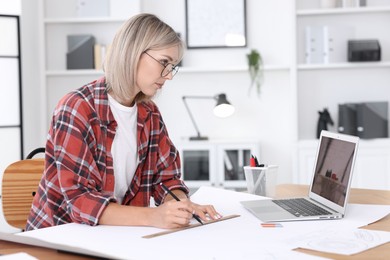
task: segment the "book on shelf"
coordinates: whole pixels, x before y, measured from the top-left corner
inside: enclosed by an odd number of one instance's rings
[[[103,65],[104,59],[108,50],[110,45],[106,45],[97,43],[94,46],[94,68],[97,70],[101,70],[103,69]]]

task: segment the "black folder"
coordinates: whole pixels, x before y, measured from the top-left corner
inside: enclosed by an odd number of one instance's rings
[[[361,103],[357,105],[356,110],[357,128],[357,132],[358,136],[364,139],[379,138],[384,138],[388,137],[388,102],[364,102],[366,103]]]
[[[67,62],[67,69],[94,69],[94,48],[95,40],[92,35],[68,35],[67,38],[68,43]]]

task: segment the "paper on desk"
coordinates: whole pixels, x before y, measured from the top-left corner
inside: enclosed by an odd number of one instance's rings
[[[102,254],[109,258],[121,259],[166,260],[184,259],[189,260],[233,260],[278,259],[289,259],[312,260],[326,259],[294,251],[284,247],[277,243],[273,243],[262,245],[256,240],[250,241],[241,234],[235,236],[229,229],[229,225],[222,225],[218,228],[215,228],[218,225],[228,223],[224,221],[207,226],[214,227],[212,230],[208,230],[203,227],[182,232],[178,232],[169,236],[162,236],[151,240],[141,238],[139,235],[145,231],[139,232],[143,228],[137,227],[101,226],[92,227],[79,224],[67,224],[51,228],[25,232],[20,235],[25,235],[38,237],[43,240],[61,242],[58,244],[63,244],[74,248],[74,252],[83,253],[83,249],[88,249],[95,256]],[[174,248],[174,254],[172,254],[171,248]]]
[[[294,238],[295,242],[298,247],[308,249],[324,252],[348,255],[356,254],[385,243],[390,242],[390,232],[361,229],[354,229],[334,228],[332,229],[324,229],[311,232]]]
[[[22,252],[21,253],[17,253],[4,255],[0,255],[0,259],[3,260],[36,260],[38,259],[26,253]]]

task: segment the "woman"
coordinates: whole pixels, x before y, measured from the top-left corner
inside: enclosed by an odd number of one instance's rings
[[[171,141],[161,115],[156,105],[150,100],[164,84],[166,80],[171,80],[178,70],[177,66],[183,55],[183,43],[172,28],[151,14],[140,14],[127,21],[116,34],[105,61],[104,66],[105,76],[84,86],[62,98],[56,108],[51,123],[46,146],[45,170],[33,202],[25,230],[30,230],[73,222],[94,225],[102,224],[111,225],[150,226],[162,228],[174,228],[188,225],[194,213],[204,220],[221,218],[212,205],[198,205],[188,200],[188,189],[180,178],[180,160],[178,152]],[[181,200],[177,201],[162,188],[161,182]],[[151,196],[159,207],[148,207]]]

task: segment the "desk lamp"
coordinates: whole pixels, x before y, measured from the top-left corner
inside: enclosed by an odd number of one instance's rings
[[[235,108],[227,101],[226,94],[222,93],[214,96],[183,96],[182,98],[185,106],[192,122],[197,132],[197,136],[190,137],[189,139],[192,140],[208,140],[208,137],[204,136],[201,136],[201,135],[190,110],[186,101],[186,99],[212,99],[216,100],[216,105],[213,110],[214,115],[218,117],[225,118],[231,116],[234,112]]]

